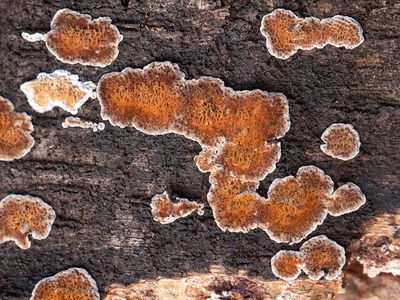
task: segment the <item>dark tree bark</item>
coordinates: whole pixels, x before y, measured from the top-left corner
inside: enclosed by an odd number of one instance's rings
[[[299,249],[300,243],[292,247],[271,241],[259,228],[246,234],[223,232],[216,226],[208,204],[203,216],[192,215],[168,225],[161,225],[152,219],[149,203],[152,196],[165,190],[170,194],[207,204],[208,175],[197,170],[192,158],[200,151],[200,145],[179,135],[148,136],[132,128],[120,129],[107,124],[104,131],[95,133],[82,129],[63,129],[60,124],[68,114],[58,109],[44,114],[34,113],[19,88],[20,84],[36,77],[37,73],[65,69],[80,76],[81,80],[98,81],[103,74],[129,67],[142,67],[153,61],[170,61],[178,63],[189,79],[207,75],[221,78],[229,86],[237,90],[258,88],[270,92],[282,92],[289,98],[291,129],[282,140],[282,156],[276,170],[261,183],[259,193],[265,196],[272,179],[295,174],[300,166],[313,164],[324,170],[338,185],[350,181],[359,185],[367,197],[367,204],[355,213],[336,218],[329,218],[311,235],[324,234],[345,247],[361,235],[360,226],[379,212],[390,212],[400,207],[399,166],[400,98],[400,3],[396,1],[336,0],[302,1],[261,0],[257,1],[167,0],[163,1],[75,0],[2,0],[0,4],[0,62],[0,95],[11,100],[19,111],[32,115],[36,145],[26,157],[12,162],[0,162],[0,198],[10,193],[28,194],[40,197],[54,208],[58,216],[48,238],[40,241],[34,240],[30,249],[23,251],[11,242],[0,245],[0,300],[28,299],[36,281],[73,266],[86,268],[95,279],[103,296],[105,287],[113,283],[129,284],[141,279],[180,276],[189,272],[207,272],[211,264],[220,264],[235,269],[244,269],[267,280],[274,278],[270,268],[270,258],[281,249]],[[48,32],[53,13],[65,7],[94,16],[110,16],[124,37],[119,56],[111,66],[100,68],[66,65],[58,61],[48,52],[43,43],[28,43],[21,38],[21,32]],[[259,30],[261,17],[279,6],[292,10],[299,16],[329,17],[339,13],[359,20],[364,30],[365,42],[353,51],[328,46],[321,50],[300,51],[288,60],[277,60],[266,51],[265,40]],[[362,144],[360,154],[348,162],[331,159],[319,150],[321,133],[334,122],[352,123],[359,132]],[[95,121],[101,121],[99,103],[93,99],[83,106],[78,116]]]

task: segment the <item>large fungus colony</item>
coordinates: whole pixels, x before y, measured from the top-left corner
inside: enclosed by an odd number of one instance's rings
[[[9,195],[0,201],[0,244],[9,241],[13,241],[22,249],[26,249],[30,248],[31,243],[28,237],[31,233],[33,239],[45,239],[49,234],[56,216],[53,208],[39,198],[30,196],[14,195]]]
[[[294,251],[282,250],[275,255],[271,260],[271,267],[274,274],[280,278],[288,281],[295,280],[300,274],[302,269],[307,274],[310,279],[314,280],[318,280],[324,277],[328,280],[332,280],[340,276],[341,270],[345,263],[345,253],[344,248],[339,245],[325,236],[321,235],[313,238],[304,243],[298,252]]]
[[[24,156],[30,151],[34,144],[34,140],[31,134],[34,129],[30,117],[25,113],[18,113],[14,112],[14,106],[10,101],[0,96],[0,161],[11,161],[15,159],[18,159]]]
[[[238,92],[225,87],[220,80],[208,77],[202,77],[197,80],[185,80],[184,75],[175,64],[167,63],[151,63],[143,69],[126,69],[120,73],[105,74],[98,83],[97,92],[101,107],[102,117],[113,125],[123,127],[132,126],[148,134],[155,134],[177,133],[200,143],[203,151],[194,159],[201,172],[211,172],[210,179],[211,187],[207,197],[218,225],[223,230],[246,232],[257,227],[263,228],[276,242],[299,242],[323,222],[328,212],[337,215],[356,210],[365,202],[365,197],[356,185],[350,184],[341,187],[333,194],[333,181],[319,169],[312,166],[300,168],[296,178],[291,176],[274,181],[269,190],[267,200],[256,193],[260,180],[275,169],[276,164],[280,157],[280,145],[276,140],[282,137],[289,128],[289,120],[287,100],[282,94],[269,94],[259,90]]]
[[[312,17],[304,18],[299,18],[292,11],[281,9],[276,9],[271,13],[263,17],[260,31],[267,40],[267,48],[270,54],[281,59],[286,59],[296,53],[298,49],[307,50],[315,48],[322,48],[329,44],[338,47],[344,47],[348,49],[352,49],[360,45],[364,40],[363,31],[359,23],[351,17],[337,15],[331,18],[321,19]]]
[[[359,153],[360,145],[361,145],[359,135],[351,124],[336,123],[329,126],[324,132],[321,137],[325,144],[321,145],[321,150],[326,154],[334,158],[345,160],[349,160],[355,157]]]
[[[154,219],[162,224],[166,224],[171,223],[177,219],[185,217],[196,211],[199,215],[203,215],[203,210],[204,205],[182,198],[177,198],[178,203],[173,203],[166,192],[156,195],[153,197],[150,205],[152,209],[152,214]]]
[[[112,63],[117,57],[119,52],[118,47],[123,38],[120,34],[116,26],[111,24],[111,19],[107,17],[102,17],[92,20],[91,15],[82,14],[69,9],[61,9],[55,14],[51,23],[51,31],[44,35],[40,34],[31,34],[23,33],[22,37],[29,41],[34,42],[44,40],[48,49],[56,58],[64,63],[74,64],[78,63],[85,65],[104,67]]]
[[[43,279],[37,283],[32,293],[30,300],[99,300],[100,298],[96,282],[94,280],[86,270],[79,268],[71,268],[67,270],[60,272],[53,276]]]
[[[79,76],[64,70],[57,70],[50,74],[43,73],[38,74],[37,79],[23,83],[20,88],[23,91],[27,98],[29,103],[34,110],[40,113],[50,111],[57,106],[72,114],[77,114],[78,110],[90,97],[94,98],[95,96],[94,90],[97,86],[92,82],[79,82]]]

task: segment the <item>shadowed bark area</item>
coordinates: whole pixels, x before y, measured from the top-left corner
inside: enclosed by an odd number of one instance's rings
[[[121,129],[106,123],[106,130],[99,132],[76,128],[63,129],[61,124],[69,114],[59,109],[41,115],[31,109],[19,87],[23,82],[34,79],[39,72],[50,72],[62,68],[79,75],[81,80],[97,82],[103,74],[129,67],[142,67],[154,61],[170,61],[178,63],[189,79],[207,75],[217,77],[236,90],[257,88],[270,92],[282,92],[289,98],[291,129],[282,140],[282,156],[276,170],[261,183],[259,193],[265,197],[272,179],[295,174],[300,166],[313,164],[322,169],[339,185],[349,181],[359,185],[367,198],[367,204],[356,212],[335,219],[330,217],[309,237],[324,234],[344,247],[361,236],[360,226],[380,212],[391,212],[400,207],[400,151],[400,78],[400,31],[400,4],[396,1],[340,0],[294,1],[255,0],[241,1],[183,0],[148,1],[92,0],[83,1],[63,0],[2,0],[0,4],[0,65],[0,95],[11,100],[18,112],[26,112],[32,116],[36,144],[30,153],[22,159],[11,162],[0,162],[0,199],[10,193],[27,194],[39,197],[52,206],[58,216],[48,238],[40,241],[34,240],[30,249],[23,251],[10,242],[0,245],[0,300],[28,299],[36,281],[72,267],[85,268],[97,282],[103,298],[106,286],[115,283],[128,285],[142,279],[183,276],[189,272],[207,273],[210,265],[219,264],[234,269],[242,269],[268,280],[274,279],[270,266],[270,258],[281,249],[299,249],[300,243],[291,247],[273,242],[259,229],[246,233],[224,233],[216,225],[206,199],[209,186],[208,175],[197,170],[192,158],[201,151],[199,145],[178,135],[148,136],[132,128]],[[21,32],[48,32],[54,12],[65,7],[97,17],[109,16],[125,38],[119,46],[120,54],[113,64],[105,68],[63,64],[50,54],[43,43],[29,43],[21,38]],[[321,50],[301,51],[285,61],[269,55],[259,28],[263,16],[279,6],[291,10],[301,17],[312,16],[323,18],[339,14],[354,17],[364,28],[365,42],[356,49],[350,50],[328,46]],[[352,123],[361,136],[360,155],[349,161],[334,160],[319,150],[321,133],[332,123]],[[187,198],[205,204],[203,216],[193,215],[166,225],[153,221],[149,202],[152,196],[165,190],[173,197]],[[99,103],[90,99],[79,111],[78,117],[97,122],[101,121]]]

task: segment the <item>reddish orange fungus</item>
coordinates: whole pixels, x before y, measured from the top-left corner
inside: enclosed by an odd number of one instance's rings
[[[177,219],[185,217],[196,211],[199,215],[203,215],[203,210],[204,205],[181,198],[177,198],[178,203],[173,203],[166,192],[162,194],[158,194],[153,197],[150,205],[152,209],[152,214],[154,219],[162,224],[166,224],[171,223]]]
[[[302,269],[312,280],[320,280],[323,276],[328,280],[332,280],[340,276],[341,270],[345,263],[345,253],[344,248],[339,245],[325,236],[321,235],[313,238],[304,243],[299,252],[283,250],[277,253],[271,260],[271,267],[274,274],[278,277],[288,281],[295,280],[300,274]]]
[[[347,124],[337,123],[329,126],[323,133],[321,139],[326,143],[320,146],[321,150],[326,154],[334,158],[337,158],[343,160],[348,160],[354,158],[359,153],[360,145],[361,145],[359,135],[358,133],[351,124]]]
[[[271,55],[282,59],[286,59],[296,53],[298,49],[307,50],[315,48],[322,48],[329,44],[338,47],[344,47],[348,49],[352,49],[358,46],[364,41],[362,28],[358,22],[352,18],[339,15],[329,18],[321,20],[313,17],[304,18],[298,18],[292,11],[281,9],[276,9],[271,13],[263,17],[260,30],[267,40],[267,48]]]
[[[60,272],[53,276],[43,279],[37,283],[32,293],[30,300],[99,300],[100,298],[96,282],[94,280],[86,270],[79,268],[71,268],[67,270]]]
[[[0,244],[9,241],[13,241],[22,249],[27,249],[30,247],[31,243],[27,236],[31,234],[34,239],[45,239],[50,232],[51,228],[56,216],[54,211],[50,206],[40,199],[32,196],[10,195],[0,201]]]
[[[21,34],[25,39],[32,42],[44,40],[48,49],[59,60],[65,63],[74,64],[78,63],[85,65],[104,67],[112,63],[118,57],[118,45],[122,40],[122,36],[119,32],[116,26],[111,24],[111,19],[107,17],[102,17],[92,20],[91,16],[79,13],[69,9],[61,9],[55,14],[51,23],[51,31],[44,35],[36,34],[31,35],[26,33]]]
[[[11,161],[15,159],[18,159],[24,156],[30,151],[34,144],[34,140],[30,133],[34,130],[30,117],[25,113],[18,113],[14,112],[14,107],[10,101],[0,96],[0,160],[5,161]]]

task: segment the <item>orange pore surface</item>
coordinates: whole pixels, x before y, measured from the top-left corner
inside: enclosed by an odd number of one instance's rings
[[[121,40],[121,37],[116,27],[112,25],[110,18],[99,18],[92,21],[90,16],[81,14],[77,12],[67,9],[62,9],[54,17],[51,24],[51,31],[46,34],[46,44],[51,52],[56,55],[59,60],[69,63],[82,63],[92,65],[97,65],[102,66],[110,64],[116,57],[118,53],[118,45]]]
[[[327,154],[335,158],[346,160],[350,159],[356,156],[359,150],[360,144],[359,136],[357,132],[352,125],[348,124],[333,124],[327,128],[321,137],[325,144],[321,146],[322,151]]]
[[[88,273],[82,269],[74,268],[59,273],[54,276],[41,280],[36,286],[32,294],[31,300],[96,300],[100,299],[97,289],[97,285]]]
[[[313,17],[303,18],[298,18],[292,11],[281,9],[277,9],[269,14],[264,16],[260,30],[263,35],[267,38],[267,47],[270,53],[278,58],[285,59],[293,55],[299,49],[308,50],[315,47],[321,48],[329,44],[338,47],[344,46],[346,48],[351,49],[356,47],[364,41],[362,28],[359,23],[352,18],[338,15],[331,18],[321,20]]]
[[[272,268],[276,276],[285,279],[293,279],[297,277],[301,271],[302,266],[303,262],[303,259],[300,253],[293,251],[281,251],[276,254],[271,262]]]
[[[30,117],[24,113],[16,113],[11,102],[0,96],[0,160],[9,161],[20,158],[27,154],[34,145],[34,140],[30,134],[33,130],[33,126]]]

